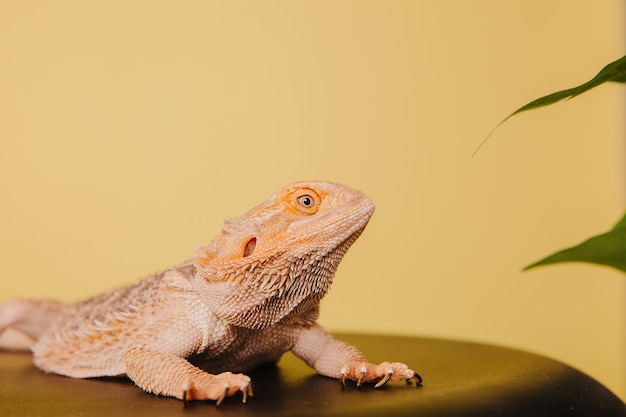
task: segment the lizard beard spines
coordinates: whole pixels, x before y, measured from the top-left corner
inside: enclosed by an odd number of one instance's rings
[[[194,253],[191,260],[198,268],[202,268],[208,266],[210,262],[216,258],[217,254],[215,249],[209,246],[203,246],[198,244]]]
[[[290,321],[302,324],[313,324],[317,317],[317,311],[319,303],[329,289],[338,265],[357,236],[352,236],[332,249],[300,256],[291,255],[275,259],[273,263],[250,264],[230,273],[242,278],[235,280],[223,280],[208,282],[207,291],[209,302],[217,316],[235,326],[258,329],[272,325],[288,317]]]

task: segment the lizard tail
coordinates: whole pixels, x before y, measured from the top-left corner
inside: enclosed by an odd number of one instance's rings
[[[60,302],[52,300],[39,300],[13,299],[0,303],[0,349],[11,350],[29,350],[42,334],[46,331],[50,324],[67,305]]]

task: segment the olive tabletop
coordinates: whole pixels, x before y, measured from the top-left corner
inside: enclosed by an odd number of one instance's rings
[[[181,401],[145,393],[126,378],[75,379],[44,373],[33,367],[31,355],[24,353],[0,352],[0,416],[64,417],[81,416],[186,416],[387,416],[535,416],[626,416],[626,405],[603,385],[580,371],[557,361],[524,351],[477,343],[429,338],[371,335],[339,334],[337,338],[356,345],[374,362],[389,360],[406,362],[423,377],[423,384],[390,383],[378,390],[369,385],[357,388],[355,383],[348,383],[343,389],[339,381],[321,376],[289,352],[278,363],[265,365],[249,373],[253,381],[255,395],[242,405],[240,396],[228,398],[218,407],[212,401],[190,402],[185,408]]]

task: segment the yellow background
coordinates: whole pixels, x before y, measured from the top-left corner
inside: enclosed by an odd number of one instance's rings
[[[236,1],[57,1],[0,2],[0,297],[27,296],[75,300],[112,288],[187,259],[196,244],[209,242],[224,218],[241,214],[290,181],[324,179],[346,183],[369,194],[377,204],[376,214],[339,269],[335,285],[323,304],[322,321],[329,329],[460,338],[517,347],[553,357],[589,373],[626,399],[626,333],[625,277],[611,270],[587,265],[562,265],[520,273],[523,266],[547,254],[610,228],[624,207],[624,88],[611,84],[557,106],[519,116],[504,124],[476,157],[470,155],[486,134],[510,111],[540,95],[581,83],[624,52],[624,9],[622,1]]]

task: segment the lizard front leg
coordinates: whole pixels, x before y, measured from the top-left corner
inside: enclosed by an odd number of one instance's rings
[[[301,331],[297,340],[292,349],[293,353],[302,359],[322,375],[339,379],[344,387],[346,379],[356,381],[358,387],[363,383],[375,383],[376,388],[381,387],[389,381],[398,381],[405,380],[409,382],[414,379],[418,385],[422,383],[422,378],[405,364],[397,362],[383,362],[379,364],[368,362],[364,355],[355,347],[335,339],[318,324]]]
[[[146,391],[159,395],[171,396],[183,400],[216,400],[218,405],[227,397],[239,392],[243,393],[243,402],[252,394],[251,381],[247,375],[226,372],[215,375],[206,372],[194,366],[185,359],[190,355],[205,350],[207,342],[203,337],[203,333],[189,322],[185,316],[178,316],[157,322],[140,332],[129,345],[124,354],[126,373],[137,385]]]

